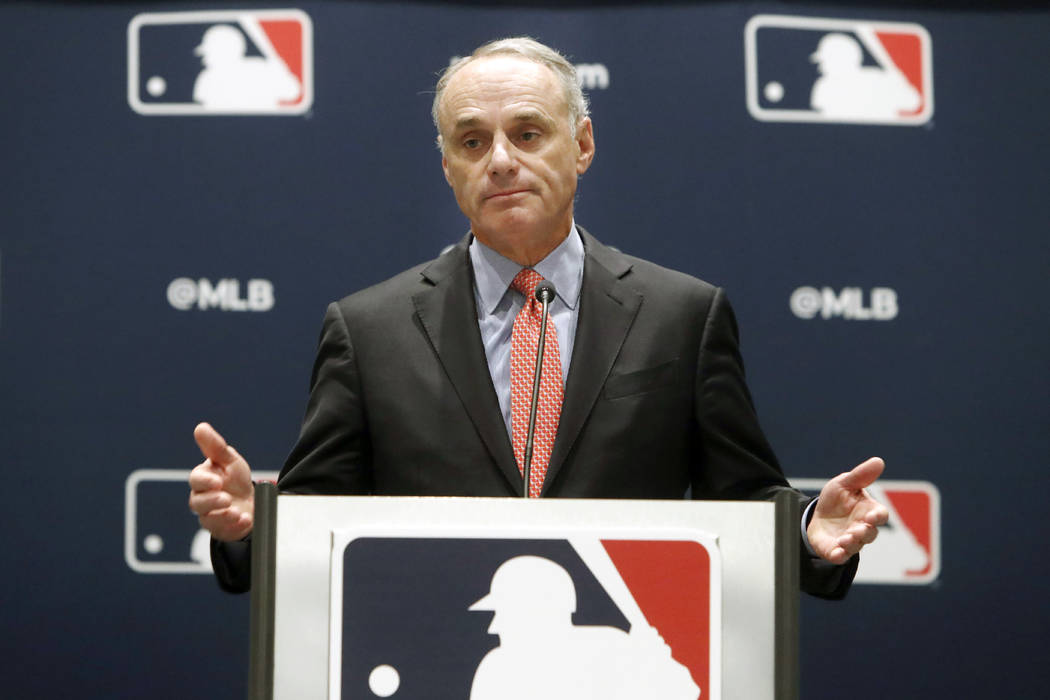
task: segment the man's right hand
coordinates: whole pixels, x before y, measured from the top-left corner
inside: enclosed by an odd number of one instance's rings
[[[191,491],[189,499],[190,509],[198,516],[201,526],[210,532],[215,539],[225,541],[238,541],[251,533],[253,527],[254,509],[254,489],[249,465],[224,439],[209,423],[199,423],[194,430],[194,437],[206,460],[191,471],[189,481]]]

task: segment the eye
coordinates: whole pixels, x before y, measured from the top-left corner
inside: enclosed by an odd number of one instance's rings
[[[481,144],[481,140],[477,138],[468,138],[463,141],[463,146],[468,149],[471,150],[478,148]]]
[[[539,138],[540,134],[534,131],[527,131],[521,134],[521,138],[523,141],[528,142],[533,141]]]

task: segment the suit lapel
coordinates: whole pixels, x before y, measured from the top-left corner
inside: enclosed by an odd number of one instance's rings
[[[422,271],[425,288],[412,296],[415,310],[436,354],[481,438],[506,478],[511,493],[520,490],[522,483],[490,376],[478,325],[469,255],[467,251],[469,235],[455,247],[435,260]]]
[[[630,272],[631,264],[624,256],[602,245],[580,227],[586,251],[579,314],[571,361],[557,434],[543,490],[547,491],[571,450],[608,376],[642,302],[642,295],[620,280]]]

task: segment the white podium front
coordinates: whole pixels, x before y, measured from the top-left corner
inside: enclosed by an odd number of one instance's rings
[[[257,486],[253,565],[250,698],[309,700],[359,698],[508,700],[540,696],[546,700],[603,698],[793,700],[797,695],[798,517],[790,501],[766,502],[279,496],[271,484]]]

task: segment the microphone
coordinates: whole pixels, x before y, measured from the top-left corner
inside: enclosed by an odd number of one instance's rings
[[[556,293],[554,284],[548,280],[544,279],[537,284],[535,295],[536,300],[542,304],[542,315],[530,406],[529,420],[525,450],[523,473],[524,480],[523,497],[528,499],[530,482],[531,466],[538,400],[548,318],[549,304],[554,300]]]
[[[544,279],[539,282],[536,289],[535,296],[537,300],[544,304],[552,303],[556,295],[556,290],[554,285],[551,281]]]

